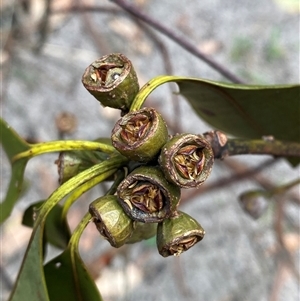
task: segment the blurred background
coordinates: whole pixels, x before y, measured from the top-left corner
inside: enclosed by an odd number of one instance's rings
[[[207,232],[204,240],[179,257],[162,258],[157,252],[155,239],[117,249],[113,248],[101,238],[93,225],[88,226],[81,240],[81,253],[94,278],[105,301],[126,300],[194,300],[217,301],[299,300],[300,293],[299,280],[300,243],[299,222],[300,185],[286,194],[270,200],[267,211],[256,221],[244,212],[238,202],[239,195],[247,190],[277,187],[295,180],[300,174],[299,167],[293,168],[285,159],[273,160],[268,156],[241,156],[216,162],[211,176],[200,190],[184,191],[181,209],[196,218]],[[76,139],[85,140],[109,136],[112,128],[119,116],[118,112],[101,106],[82,86],[81,77],[86,67],[99,57],[114,52],[121,52],[131,59],[141,86],[156,75],[169,74],[196,77],[231,82],[216,70],[158,31],[131,16],[111,1],[77,0],[1,0],[1,115],[21,136],[32,143],[60,139]],[[207,56],[219,63],[247,84],[278,84],[299,83],[299,0],[269,0],[253,1],[213,0],[191,1],[130,0],[125,1],[164,26]],[[32,230],[21,225],[22,213],[30,204],[48,197],[58,186],[57,167],[54,163],[58,155],[51,154],[30,160],[26,170],[26,189],[10,217],[1,227],[1,275],[0,300],[7,300],[15,280]],[[176,85],[164,85],[151,94],[146,104],[161,111],[172,132],[201,133],[213,129],[198,118],[184,99],[174,94],[177,90]],[[83,196],[71,209],[68,216],[72,230],[87,211],[89,203],[102,194],[108,186],[101,185]],[[10,173],[10,167],[1,148],[1,198],[5,195]],[[49,247],[47,261],[61,252]]]

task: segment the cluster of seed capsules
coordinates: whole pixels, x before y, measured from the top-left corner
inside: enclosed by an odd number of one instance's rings
[[[166,123],[161,115],[153,108],[145,107],[136,111],[130,111],[131,104],[139,89],[137,77],[130,61],[123,54],[111,54],[97,60],[86,69],[82,79],[85,88],[100,101],[102,105],[120,109],[122,117],[117,122],[112,131],[111,142],[118,152],[128,158],[128,173],[118,187],[115,194],[102,196],[91,203],[89,209],[97,228],[103,237],[107,239],[113,247],[120,247],[125,244],[138,242],[156,235],[158,251],[162,256],[179,255],[203,239],[205,231],[195,219],[178,209],[181,197],[181,188],[197,188],[206,180],[211,171],[214,159],[213,151],[210,144],[203,136],[185,133],[172,136],[169,135]]]

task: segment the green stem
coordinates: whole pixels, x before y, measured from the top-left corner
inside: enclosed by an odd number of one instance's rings
[[[83,218],[77,226],[74,231],[70,239],[68,247],[69,247],[71,251],[71,255],[75,253],[79,254],[78,247],[80,238],[84,230],[89,223],[91,221],[92,217],[88,211]],[[74,259],[72,255],[72,260]],[[74,276],[76,274],[75,272]]]
[[[81,221],[77,226],[74,231],[70,239],[68,246],[70,254],[71,264],[72,267],[74,280],[76,284],[75,286],[76,288],[80,287],[80,280],[78,276],[78,272],[77,269],[80,264],[83,268],[85,265],[79,253],[79,244],[80,238],[84,230],[89,223],[91,221],[92,217],[89,212],[87,212]]]
[[[94,178],[93,178],[80,186],[69,195],[64,204],[62,212],[62,217],[63,221],[65,219],[69,209],[74,202],[85,192],[93,187],[106,179],[117,171],[117,169],[112,169],[107,172],[105,172]]]
[[[89,224],[92,218],[91,214],[88,211],[83,218],[77,226],[72,234],[71,239],[70,237],[69,245],[68,247],[72,250],[77,252],[78,254],[78,245],[80,237],[82,234],[87,225]],[[71,254],[73,253],[72,251]]]
[[[225,145],[221,150],[221,157],[237,155],[246,154],[266,154],[281,157],[300,157],[300,143],[284,141],[274,140],[270,141],[260,140],[251,140],[233,139],[229,139]]]
[[[22,152],[16,155],[12,159],[12,163],[22,158],[31,158],[45,153],[54,152],[66,151],[73,150],[82,150],[97,151],[101,151],[105,153],[112,153],[116,152],[115,148],[112,146],[104,143],[88,141],[78,141],[72,140],[68,141],[60,140],[62,141],[54,141],[46,142],[35,144],[31,144],[29,150]]]
[[[54,191],[48,199],[45,205],[42,207],[40,212],[35,223],[36,226],[43,221],[52,208],[64,198],[68,194],[76,188],[83,184],[104,173],[114,169],[118,168],[127,162],[126,158],[120,155],[117,155],[105,161],[100,163],[80,173],[61,185],[58,189]]]
[[[155,89],[159,86],[165,83],[170,82],[175,82],[186,81],[187,79],[186,77],[172,76],[161,75],[154,78],[147,82],[140,90],[133,101],[130,108],[130,111],[136,111],[140,109],[143,105],[149,94]]]
[[[125,177],[125,172],[123,168],[122,170],[120,170],[116,173],[116,177],[113,183],[109,189],[105,194],[106,195],[112,195],[116,193],[117,189],[117,188],[122,181]]]
[[[43,231],[45,224],[46,218],[51,209],[73,190],[83,184],[95,177],[108,171],[114,169],[116,169],[127,163],[127,159],[120,155],[117,155],[105,161],[100,163],[78,174],[66,182],[53,192],[41,209],[36,219],[29,243],[16,281],[9,300],[21,300],[20,297],[26,290],[27,286],[22,285],[22,283],[28,283],[28,274],[31,270],[30,265],[35,264],[40,265],[40,270],[36,269],[38,275],[31,275],[34,280],[32,284],[40,290],[39,292],[44,300],[48,300],[47,295],[47,290],[44,277],[42,270]],[[41,281],[42,287],[38,287],[35,281]]]

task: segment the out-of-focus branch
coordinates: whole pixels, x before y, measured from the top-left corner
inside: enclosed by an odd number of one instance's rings
[[[49,29],[49,19],[51,8],[51,0],[46,0],[46,7],[41,21],[39,25],[39,37],[35,47],[35,50],[38,54],[45,43],[48,35]]]
[[[258,166],[250,169],[244,166],[239,169],[232,167],[238,162],[231,160],[225,160],[222,164],[227,164],[230,168],[235,170],[235,174],[228,177],[222,178],[210,184],[206,184],[194,190],[185,191],[182,199],[181,204],[183,204],[187,202],[191,199],[197,196],[197,195],[207,193],[217,189],[228,188],[229,185],[232,185],[237,183],[248,179],[254,177],[267,168],[275,164],[277,160],[271,159],[266,161]]]
[[[276,212],[275,210],[274,219],[274,229],[279,246],[280,247],[279,252],[281,253],[282,257],[279,259],[286,263],[293,273],[295,277],[296,277],[298,282],[300,281],[300,276],[299,272],[296,267],[293,257],[291,253],[288,249],[285,243],[284,236],[283,221],[284,223],[284,206],[286,203],[286,199],[281,197],[279,197],[277,201]]]
[[[248,178],[255,180],[260,186],[266,190],[271,190],[276,188],[276,185],[260,172],[256,172],[258,173],[254,173]],[[247,166],[235,160],[224,160],[223,164],[224,164],[238,175],[241,174],[249,172],[249,170]],[[296,193],[291,190],[291,191],[286,192],[286,194],[287,198],[291,200],[294,203],[300,205],[300,198],[299,194]],[[272,163],[272,164],[277,162],[277,160],[273,159],[269,160],[271,161],[265,161]]]
[[[224,66],[218,63],[214,60],[208,57],[203,53],[196,48],[193,44],[177,34],[175,31],[171,30],[152,18],[145,14],[139,11],[138,8],[119,0],[113,0],[111,1],[119,6],[131,15],[145,23],[171,39],[183,48],[189,52],[205,62],[211,67],[217,71],[229,80],[235,83],[243,83],[243,81]],[[60,13],[75,12],[79,13],[84,12],[107,12],[112,11],[112,8],[105,7],[101,6],[74,6],[67,10],[52,11],[52,13]]]
[[[186,40],[181,36],[174,31],[166,27],[154,19],[142,12],[136,7],[122,0],[110,0],[119,6],[130,14],[151,26],[153,28],[171,39],[183,48],[200,59],[205,62],[211,67],[217,71],[221,74],[226,78],[235,83],[243,83],[243,81],[225,67],[214,60],[210,58],[200,51],[190,42]]]

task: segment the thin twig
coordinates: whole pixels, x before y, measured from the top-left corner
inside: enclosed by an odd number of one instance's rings
[[[129,4],[122,0],[111,0],[111,2],[115,3],[126,11],[130,14],[146,23],[171,39],[186,50],[208,64],[211,67],[217,71],[221,74],[226,78],[235,83],[243,83],[243,81],[225,67],[214,60],[208,57],[203,53],[196,48],[193,44],[186,40],[181,36],[174,31],[166,27],[162,24],[155,20],[149,16],[143,13],[136,7],[130,4]]]
[[[282,198],[278,198],[277,202],[276,211],[274,215],[274,229],[278,243],[279,243],[280,250],[279,251],[281,255],[282,253],[282,258],[281,260],[287,264],[291,271],[292,271],[298,282],[300,282],[300,274],[296,267],[291,253],[287,248],[285,244],[284,237],[283,220],[284,222],[284,207],[286,203],[287,199],[280,197]]]
[[[212,147],[215,158],[219,159],[223,159],[229,156],[232,156],[246,154],[262,154],[269,155],[277,157],[287,157],[300,158],[300,144],[299,142],[270,139],[250,140],[252,139],[228,139],[226,135],[222,132],[218,130],[203,133],[205,138],[209,141]]]
[[[105,39],[102,34],[100,30],[97,30],[98,26],[94,26],[92,19],[88,16],[88,14],[83,12],[81,15],[84,27],[85,27],[91,38],[97,48],[98,51],[103,53],[106,54],[110,53],[111,52],[110,50],[109,43],[106,43]]]
[[[277,301],[281,290],[283,285],[284,272],[286,271],[286,266],[284,263],[280,262],[275,273],[275,277],[273,283],[272,290],[271,288],[271,293],[269,299],[269,301]]]
[[[235,172],[237,173],[231,176],[222,178],[210,184],[207,184],[197,189],[191,190],[184,194],[181,203],[182,205],[198,195],[210,192],[214,190],[224,188],[224,187],[228,188],[229,185],[232,185],[244,180],[246,180],[252,177],[257,174],[276,163],[276,160],[272,159],[271,159],[262,163],[258,166],[254,168],[251,169],[247,169],[239,172]],[[226,161],[223,161],[226,163],[227,159]]]
[[[276,185],[270,181],[267,177],[262,174],[258,172],[251,175],[250,177],[257,182],[260,186],[266,190],[271,190],[277,187],[276,186]],[[232,160],[224,160],[223,164],[224,164],[233,171],[238,174],[246,173],[249,171],[247,166],[246,165],[239,162],[231,159]],[[287,191],[286,194],[287,198],[297,205],[300,205],[300,201],[299,194],[292,191]],[[271,159],[270,163],[273,160],[274,164],[278,161],[273,159]]]
[[[269,141],[263,140],[251,140],[233,139],[229,139],[226,145],[226,150],[224,146],[225,157],[228,153],[229,156],[235,155],[246,154],[267,154],[275,156],[292,157],[300,157],[300,143],[294,142],[290,142],[278,140]]]
[[[49,19],[51,8],[51,0],[46,0],[46,7],[41,21],[39,27],[39,38],[35,47],[35,51],[38,53],[39,53],[46,41],[48,36],[49,28]]]
[[[183,48],[200,59],[202,60],[229,80],[235,83],[243,83],[243,80],[238,77],[230,71],[224,66],[218,63],[212,59],[208,57],[196,48],[193,44],[158,22],[145,14],[141,12],[135,7],[126,3],[123,1],[116,0],[112,0],[112,2],[123,8],[127,12],[136,18],[137,18],[149,25],[171,39]],[[77,13],[86,12],[94,12],[92,13],[101,12],[112,12],[114,9],[103,6],[74,6],[68,9],[53,10],[52,13],[54,14],[73,12]]]

